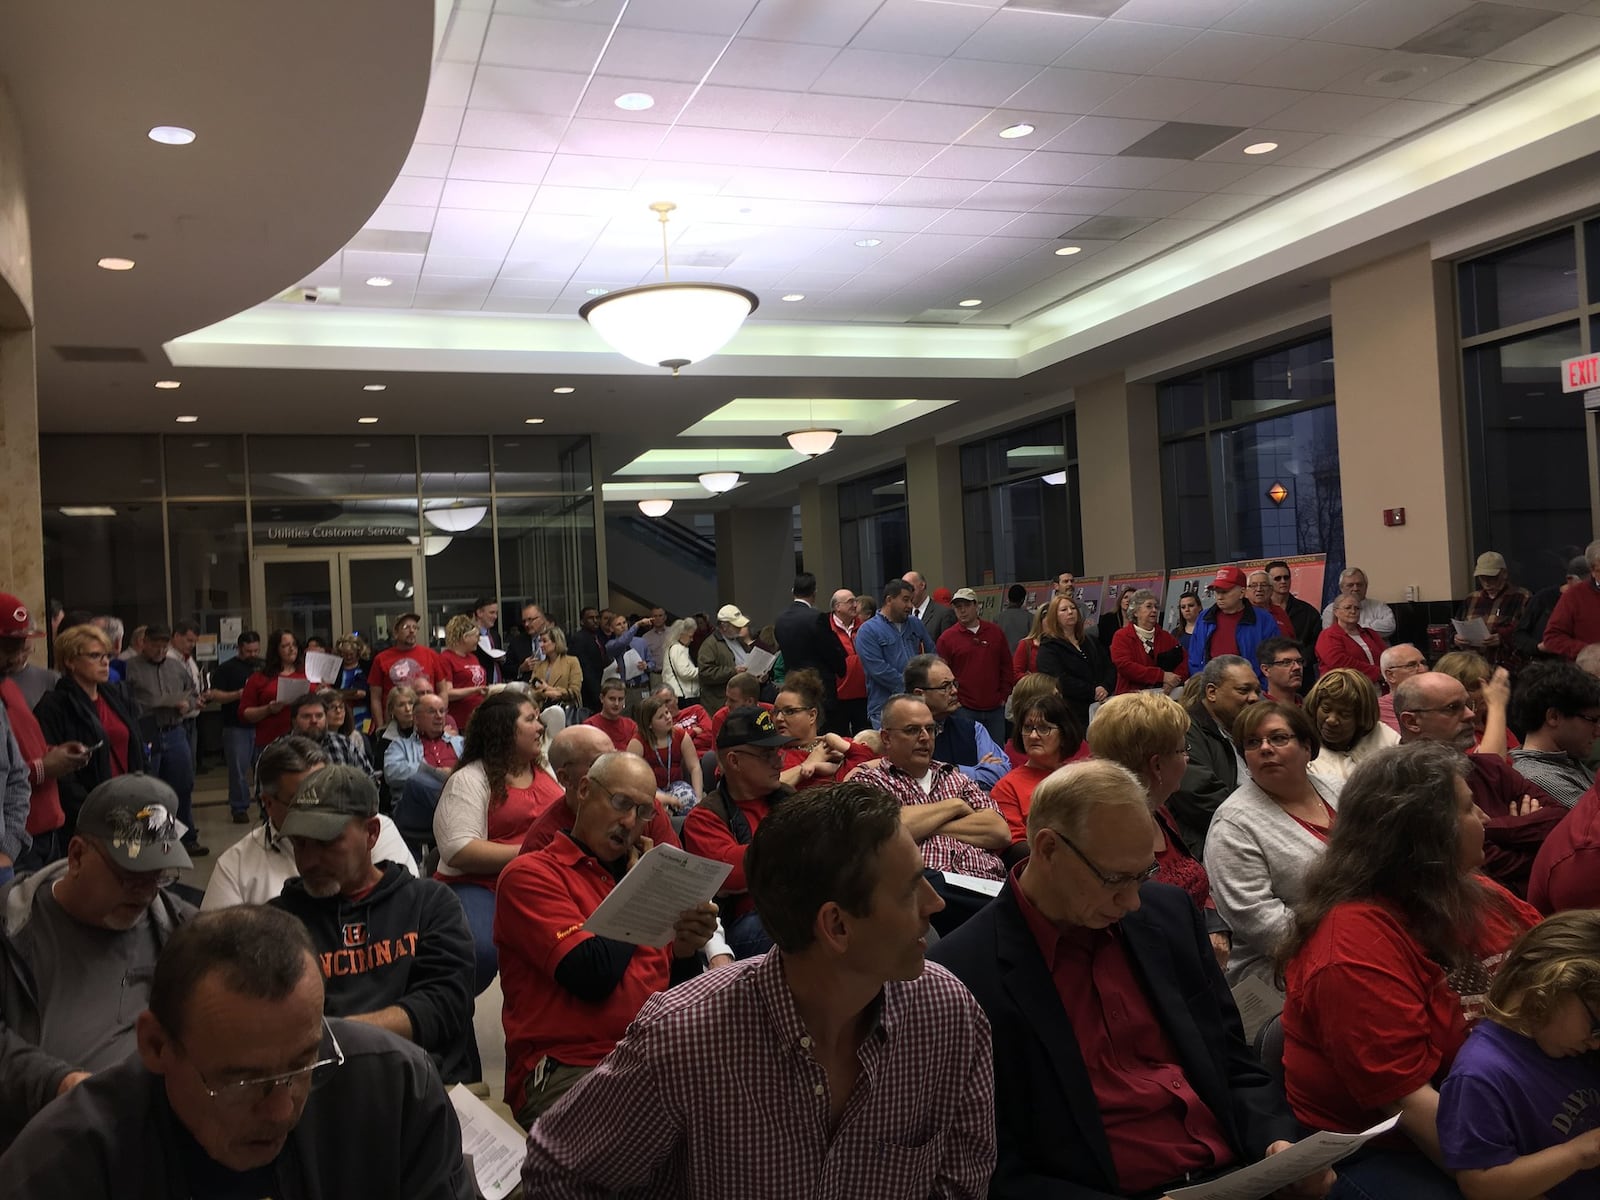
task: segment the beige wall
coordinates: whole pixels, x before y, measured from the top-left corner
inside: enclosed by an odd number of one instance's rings
[[[795,568],[793,548],[793,513],[791,507],[734,508],[716,513],[716,539],[719,607],[729,602],[738,606],[758,630],[774,621],[777,615],[791,602]]]
[[[965,579],[965,545],[958,444],[941,445],[928,440],[906,446],[906,480],[911,562],[908,569],[918,570],[926,579],[930,590],[942,586],[955,590],[972,582]],[[868,588],[880,588],[883,581],[863,581]]]
[[[800,485],[799,493],[804,568],[818,578],[819,598],[825,605],[829,593],[839,587],[842,576],[841,543],[837,485],[806,481]]]
[[[1128,384],[1119,374],[1075,389],[1084,573],[1089,575],[1162,568],[1165,564],[1155,392],[1153,384]]]
[[[1338,428],[1347,563],[1367,572],[1371,596],[1388,601],[1404,600],[1407,587],[1416,587],[1418,600],[1439,600],[1465,594],[1471,565],[1452,294],[1448,265],[1434,262],[1424,245],[1331,280],[1332,322],[1336,364]],[[1381,512],[1398,506],[1407,510],[1405,526],[1385,527]]]
[[[20,142],[8,94],[0,87],[0,589],[17,594],[41,621],[45,610],[38,454],[37,397],[30,242]]]

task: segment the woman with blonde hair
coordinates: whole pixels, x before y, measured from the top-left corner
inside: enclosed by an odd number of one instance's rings
[[[1045,607],[1037,670],[1057,678],[1062,695],[1080,728],[1088,728],[1090,705],[1107,700],[1116,684],[1116,675],[1106,651],[1098,639],[1087,637],[1082,607],[1070,596],[1054,596]]]
[[[76,769],[59,777],[58,788],[64,824],[56,821],[61,858],[84,800],[95,787],[117,776],[148,770],[144,742],[139,733],[137,710],[120,688],[108,685],[112,643],[98,627],[86,624],[67,627],[54,640],[55,661],[61,673],[53,688],[43,695],[33,710],[48,745],[70,747]]]
[[[1481,655],[1472,651],[1453,651],[1440,657],[1432,670],[1455,678],[1466,690],[1474,715],[1474,725],[1477,741],[1470,753],[1484,753],[1506,758],[1511,750],[1521,748],[1520,740],[1507,728],[1507,715],[1511,690],[1509,675],[1505,668],[1495,668]]]
[[[488,677],[476,654],[480,636],[480,628],[475,615],[459,614],[448,621],[445,631],[446,649],[438,656],[444,666],[436,690],[447,703],[449,715],[458,730],[465,732],[472,715],[483,702],[489,691]]]
[[[541,708],[556,705],[575,712],[581,707],[582,685],[582,667],[576,655],[570,653],[564,631],[550,622],[538,637],[538,644],[544,658],[533,664],[530,673],[530,688]],[[577,723],[569,712],[568,723]]]
[[[1380,721],[1377,690],[1363,673],[1349,668],[1336,668],[1320,677],[1305,698],[1303,709],[1318,734],[1321,749],[1308,767],[1310,774],[1326,779],[1342,782],[1354,769],[1357,764],[1376,751],[1399,743],[1399,734]]]
[[[696,632],[696,621],[692,618],[683,618],[673,624],[667,631],[665,661],[662,666],[662,683],[670,687],[681,703],[696,701],[700,695],[699,670],[690,648]]]

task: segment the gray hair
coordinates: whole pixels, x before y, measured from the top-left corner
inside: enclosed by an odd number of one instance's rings
[[[913,703],[927,708],[927,701],[921,696],[903,692],[891,696],[885,702],[880,713],[880,727],[891,708],[900,703]]]
[[[1360,568],[1351,566],[1346,568],[1340,572],[1339,581],[1341,585],[1347,580],[1358,576],[1365,580],[1367,577],[1366,573]],[[1593,546],[1600,547],[1600,541],[1597,541]]]
[[[1159,602],[1153,592],[1148,589],[1138,589],[1128,599],[1128,607],[1130,611],[1137,611],[1138,607],[1147,601],[1157,602],[1159,608]]]
[[[1584,552],[1584,557],[1591,569],[1600,563],[1600,538],[1589,543]]]
[[[117,617],[110,615],[99,615],[92,618],[90,623],[101,629],[114,644],[120,643],[124,636],[125,628],[123,622]]]
[[[1419,649],[1409,643],[1401,643],[1387,647],[1381,654],[1379,661],[1380,670],[1387,670],[1396,665],[1394,659],[1398,651],[1408,647],[1415,650]]]
[[[675,642],[685,634],[691,634],[698,628],[693,617],[684,617],[674,622],[668,632],[668,642]]]
[[[1235,655],[1219,655],[1209,660],[1205,665],[1200,675],[1201,687],[1221,687],[1225,675],[1231,668],[1242,667],[1254,673],[1254,669],[1246,658]]]
[[[327,764],[329,760],[324,750],[312,738],[292,733],[272,742],[262,751],[255,768],[256,790],[259,795],[277,798],[277,786],[284,775],[306,772],[315,766]]]

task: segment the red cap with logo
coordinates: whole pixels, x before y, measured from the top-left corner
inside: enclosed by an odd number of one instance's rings
[[[0,637],[14,638],[28,636],[33,630],[30,615],[26,607],[17,596],[0,592]]]
[[[1218,570],[1210,586],[1213,591],[1223,591],[1245,586],[1246,582],[1246,575],[1240,568],[1233,566],[1224,566]]]

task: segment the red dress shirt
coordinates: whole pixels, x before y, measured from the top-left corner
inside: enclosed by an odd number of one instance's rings
[[[958,683],[958,698],[961,705],[972,710],[988,710],[1003,707],[1015,682],[1012,654],[1003,631],[995,623],[980,620],[974,630],[959,624],[953,625],[940,635],[936,644],[937,651],[950,667]]]
[[[457,764],[459,756],[448,738],[444,737],[432,738],[419,735],[422,759],[428,765],[448,771]]]
[[[836,618],[830,617],[829,628],[840,643],[846,657],[847,666],[845,674],[836,679],[836,696],[840,701],[863,700],[867,697],[865,670],[855,650],[854,637],[855,630],[842,627]]]

